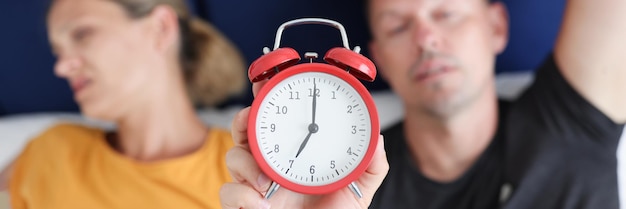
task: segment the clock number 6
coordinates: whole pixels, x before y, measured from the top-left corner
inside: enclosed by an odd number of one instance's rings
[[[315,165],[311,165],[310,170],[310,174],[314,174],[315,172]]]

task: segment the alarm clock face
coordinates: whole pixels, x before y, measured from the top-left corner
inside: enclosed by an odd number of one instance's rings
[[[371,141],[373,133],[378,134],[378,123],[375,119],[376,130],[372,130],[372,121],[370,109],[374,109],[371,97],[364,98],[362,94],[367,91],[354,79],[361,87],[355,88],[354,83],[350,84],[333,73],[319,72],[299,72],[287,77],[279,78],[280,82],[268,83],[264,88],[270,89],[258,95],[260,102],[257,110],[253,110],[251,114],[256,113],[254,124],[256,142],[258,146],[258,152],[266,163],[260,167],[271,168],[272,172],[266,172],[275,181],[285,187],[294,190],[294,186],[288,186],[292,184],[298,186],[321,186],[335,183],[351,175],[358,175],[353,172],[358,168],[359,172],[363,172],[367,166],[361,163],[368,152],[373,152]],[[352,76],[337,68],[338,73],[347,76]],[[280,182],[281,178],[290,182]],[[350,182],[345,182],[343,186]]]

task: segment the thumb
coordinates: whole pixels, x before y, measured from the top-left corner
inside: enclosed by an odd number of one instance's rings
[[[253,93],[253,94],[256,98],[256,96],[259,92],[262,87],[268,82],[268,79],[261,81],[254,83],[253,83],[252,87]]]
[[[359,179],[358,182],[360,187],[363,191],[363,200],[367,201],[365,205],[369,205],[377,189],[379,188],[387,174],[389,169],[389,165],[387,161],[386,152],[384,148],[384,137],[381,135],[379,135],[379,139],[372,161],[370,165]]]

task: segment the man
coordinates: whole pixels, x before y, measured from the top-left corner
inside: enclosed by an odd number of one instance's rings
[[[372,208],[494,208],[498,206],[498,199],[502,181],[503,140],[497,130],[503,120],[504,107],[500,106],[497,99],[494,75],[495,55],[505,49],[508,33],[506,10],[501,2],[491,3],[485,0],[371,0],[369,6],[369,19],[374,41],[370,44],[371,53],[383,76],[403,101],[405,113],[404,121],[383,132],[386,140],[386,151],[390,166],[389,174],[375,196]]]
[[[619,23],[626,18],[626,1],[598,0],[569,0],[563,26],[553,53],[537,71],[536,80],[520,99],[508,108],[496,100],[494,70],[495,55],[503,50],[507,41],[507,22],[505,9],[501,3],[482,0],[372,0],[369,4],[369,16],[374,40],[371,45],[371,52],[383,75],[404,103],[406,115],[404,122],[385,132],[390,173],[373,198],[371,208],[490,208],[499,207],[500,195],[504,196],[503,208],[618,208],[620,198],[618,172],[617,148],[626,120],[626,67],[620,65],[626,50],[626,26]],[[260,173],[253,163],[240,163],[250,160],[249,152],[245,152],[246,138],[235,134],[245,130],[245,123],[234,122],[235,136],[243,150],[226,157],[234,176],[240,176],[249,168],[257,169],[236,183],[224,186],[222,196],[223,205],[235,208],[260,201],[260,194],[268,187],[245,182],[255,182]],[[348,197],[331,199],[338,194],[318,197],[305,196],[284,192],[280,198],[270,200],[273,208],[289,205],[294,208],[318,207],[322,199],[335,205],[356,203]],[[378,184],[377,178],[362,178],[358,183],[370,186]],[[374,163],[374,174],[384,173],[382,163]],[[502,188],[512,188],[511,192],[500,192]]]

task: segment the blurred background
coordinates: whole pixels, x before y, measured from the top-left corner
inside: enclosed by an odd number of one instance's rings
[[[19,153],[25,143],[32,137],[59,120],[70,120],[87,123],[80,115],[69,86],[65,81],[54,76],[53,69],[54,58],[47,40],[45,17],[49,0],[36,0],[20,1],[0,0],[0,169]],[[233,42],[243,54],[248,65],[261,55],[263,46],[273,46],[276,30],[280,24],[292,19],[304,17],[321,17],[335,20],[343,24],[347,30],[350,46],[361,46],[363,55],[368,56],[367,48],[370,37],[364,12],[363,0],[231,0],[186,0],[192,11],[198,16],[211,22]],[[505,52],[498,57],[496,70],[499,91],[518,89],[532,80],[532,71],[551,50],[559,28],[565,0],[503,0],[508,7],[510,18],[510,41]],[[295,48],[301,55],[305,52],[316,52],[322,56],[330,47],[340,46],[341,40],[337,30],[326,26],[301,26],[285,30],[282,45]],[[397,111],[400,104],[394,99],[385,82],[378,77],[374,83],[364,83],[373,93],[378,106],[383,128],[394,120],[402,117],[402,113]],[[208,116],[219,125],[227,126],[230,122],[233,113],[242,107],[250,104],[253,98],[249,87],[244,93],[210,110],[199,109],[205,120]],[[4,208],[8,204],[6,194],[0,193],[0,208]]]
[[[47,40],[45,20],[45,13],[49,0],[39,0],[17,1],[1,0],[0,8],[0,117],[11,115],[44,112],[77,112],[78,108],[72,98],[71,90],[65,81],[55,77],[53,73],[54,60]],[[282,0],[238,0],[234,1],[218,0],[186,0],[197,15],[211,22],[235,43],[249,64],[261,55],[263,46],[273,46],[277,27],[285,21],[302,17],[323,17],[338,21],[346,26],[351,46],[362,46],[364,55],[368,55],[367,45],[370,37],[364,13],[363,0],[300,0],[296,1]],[[550,50],[557,33],[565,0],[504,0],[508,7],[510,16],[510,42],[507,49],[498,59],[497,72],[525,71],[533,69],[545,56]],[[308,51],[314,51],[322,56],[329,48],[341,45],[339,33],[333,28],[322,26],[304,26],[285,30],[283,45],[292,47],[302,54]],[[235,103],[246,105],[251,102],[251,92],[247,93],[222,105],[226,106]],[[388,88],[381,78],[372,83],[366,83],[367,87],[375,91]]]

